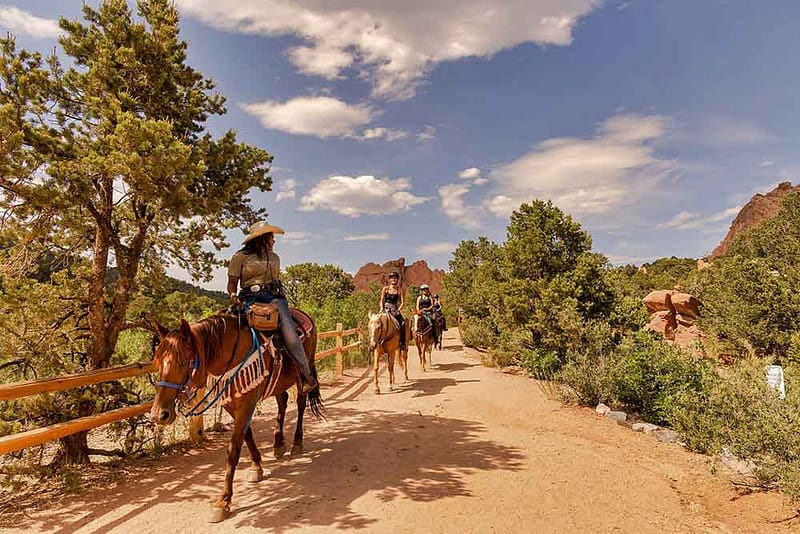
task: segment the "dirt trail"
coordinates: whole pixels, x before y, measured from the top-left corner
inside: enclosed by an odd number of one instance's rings
[[[585,409],[566,407],[547,399],[533,381],[482,367],[477,354],[463,349],[453,329],[445,337],[445,350],[434,352],[434,370],[422,374],[411,348],[410,382],[389,393],[384,372],[381,376],[383,395],[374,395],[367,371],[350,377],[344,385],[325,388],[328,421],[308,420],[304,456],[278,462],[268,457],[271,477],[256,485],[245,483],[246,452],[235,482],[232,516],[222,524],[206,524],[207,503],[220,491],[223,474],[224,450],[228,435],[213,435],[203,447],[160,460],[150,474],[82,494],[57,509],[35,512],[19,525],[21,531],[75,532],[182,532],[277,531],[328,532],[341,529],[377,532],[790,532],[800,529],[798,522],[777,522],[794,514],[793,508],[776,494],[736,495],[724,474],[712,475],[706,458],[626,429]],[[272,417],[257,418],[254,424],[261,451],[270,454]],[[290,436],[294,423],[292,415],[286,418]]]

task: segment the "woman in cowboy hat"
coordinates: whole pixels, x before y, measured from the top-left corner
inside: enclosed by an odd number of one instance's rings
[[[398,321],[400,328],[400,341],[401,349],[405,350],[407,342],[405,338],[406,330],[404,326],[405,322],[404,318],[401,312],[404,302],[403,296],[398,286],[399,282],[399,272],[391,272],[388,277],[389,285],[382,288],[380,298],[380,310],[389,313]]]
[[[244,240],[242,248],[235,253],[229,264],[227,290],[233,305],[238,305],[244,302],[273,302],[278,306],[281,337],[286,348],[298,367],[303,384],[303,392],[307,393],[319,385],[312,375],[304,349],[295,329],[294,323],[279,279],[280,267],[280,259],[273,251],[275,240],[275,234],[284,234],[284,229],[260,221],[250,227],[250,232]]]

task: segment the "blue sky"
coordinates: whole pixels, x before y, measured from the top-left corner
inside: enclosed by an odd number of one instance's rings
[[[797,97],[800,3],[790,0],[764,2],[709,0],[534,0],[502,1],[470,0],[238,0],[177,0],[191,65],[213,79],[228,100],[228,114],[211,122],[214,133],[236,128],[241,138],[274,154],[274,192],[254,195],[255,204],[267,207],[271,221],[290,232],[276,244],[284,265],[307,261],[338,264],[351,273],[368,261],[382,262],[402,256],[444,268],[457,242],[481,235],[503,241],[509,212],[531,198],[550,199],[581,222],[594,238],[595,249],[615,263],[639,263],[666,256],[704,257],[722,238],[739,207],[757,192],[765,192],[781,181],[797,182],[800,101]],[[7,0],[0,7],[0,27],[13,32],[25,48],[48,50],[55,44],[57,16],[79,17],[81,1]],[[235,244],[242,235],[229,234]]]

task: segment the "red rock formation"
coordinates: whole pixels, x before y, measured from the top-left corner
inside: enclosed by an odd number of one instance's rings
[[[666,339],[674,342],[678,345],[693,352],[696,356],[703,356],[697,345],[703,341],[703,334],[695,324],[695,320],[700,314],[701,303],[694,296],[674,290],[657,290],[650,293],[642,300],[651,316],[650,321],[643,329],[652,330],[658,333]]]
[[[742,209],[733,221],[727,234],[723,240],[713,251],[708,259],[712,260],[726,253],[734,237],[740,233],[756,227],[764,221],[773,217],[780,211],[783,198],[793,192],[800,191],[800,185],[794,186],[789,182],[782,182],[774,189],[766,194],[756,194]]]
[[[431,270],[425,260],[419,260],[410,265],[405,266],[405,258],[394,259],[381,265],[374,263],[367,263],[359,269],[354,277],[354,283],[355,291],[367,291],[372,283],[382,286],[388,283],[388,275],[393,271],[397,271],[400,275],[400,284],[404,288],[426,284],[430,287],[432,293],[437,293],[441,291],[444,271],[439,269]]]

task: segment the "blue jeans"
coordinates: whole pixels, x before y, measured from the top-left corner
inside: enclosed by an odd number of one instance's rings
[[[248,306],[254,302],[269,303],[274,303],[278,306],[280,332],[283,343],[292,358],[298,366],[298,369],[307,381],[313,381],[307,356],[296,330],[294,321],[291,315],[287,299],[283,297],[276,296],[270,292],[263,290],[257,292],[253,292],[243,289],[239,294],[240,299]]]

